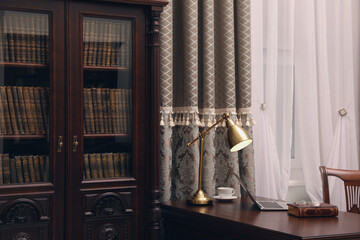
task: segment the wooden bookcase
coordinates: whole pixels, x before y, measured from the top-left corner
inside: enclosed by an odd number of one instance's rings
[[[130,240],[159,239],[160,232],[159,183],[159,35],[159,19],[161,11],[166,4],[166,0],[116,0],[82,1],[36,0],[32,1],[13,0],[0,2],[0,239],[85,239],[119,239]]]

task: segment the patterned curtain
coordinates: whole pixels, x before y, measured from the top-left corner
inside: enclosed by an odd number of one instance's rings
[[[161,188],[163,201],[184,200],[194,194],[197,189],[199,161],[199,142],[187,148],[187,143],[198,136],[199,132],[212,125],[224,113],[229,113],[232,119],[241,126],[251,135],[253,122],[251,111],[251,79],[250,36],[250,0],[172,0],[165,8],[161,18],[161,33],[160,37],[161,47],[160,91],[161,103]],[[226,130],[224,126],[220,126],[205,136],[204,145],[203,182],[203,190],[211,197],[215,195],[217,186],[232,186],[236,191],[236,195],[240,194],[239,178],[243,180],[251,192],[255,194],[254,163],[252,145],[237,153],[230,153],[226,140]]]

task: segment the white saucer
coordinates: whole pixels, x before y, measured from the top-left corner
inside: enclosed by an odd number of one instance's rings
[[[226,201],[233,200],[237,198],[237,196],[232,196],[228,197],[224,198],[226,197],[214,196],[213,198],[217,200],[222,200]]]

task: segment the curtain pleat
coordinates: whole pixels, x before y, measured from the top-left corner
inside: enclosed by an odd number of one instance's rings
[[[187,148],[187,143],[198,136],[199,132],[209,127],[219,119],[223,113],[229,113],[233,120],[252,134],[251,127],[254,123],[250,106],[251,102],[250,11],[250,0],[243,1],[237,0],[173,0],[165,7],[161,20],[161,32],[160,36],[161,48],[160,90],[161,106],[161,177],[162,199],[166,201],[170,200],[187,199],[197,190],[199,161],[200,157],[199,141]],[[214,130],[210,131],[204,139],[203,190],[211,197],[215,195],[217,186],[230,186],[236,189],[236,195],[240,194],[239,180],[242,178],[251,191],[255,191],[253,150],[252,145],[238,153],[230,153],[226,140],[226,132],[224,126],[219,126]]]

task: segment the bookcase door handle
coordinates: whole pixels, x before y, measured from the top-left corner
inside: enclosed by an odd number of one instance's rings
[[[77,139],[77,135],[74,135],[73,138],[73,152],[76,152],[77,151],[77,147],[79,144],[78,140]]]
[[[57,152],[62,152],[63,142],[63,137],[61,136],[58,137],[57,146]]]

